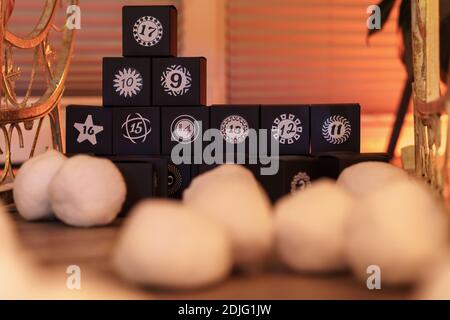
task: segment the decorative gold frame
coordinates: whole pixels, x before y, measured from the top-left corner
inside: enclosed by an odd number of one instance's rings
[[[439,27],[440,20],[439,13],[439,1],[433,0],[411,0],[412,16],[412,33],[413,55],[414,85],[413,84],[414,100],[415,153],[415,172],[418,177],[425,180],[435,191],[449,199],[449,178],[450,134],[450,125],[447,129],[447,138],[446,145],[442,144],[441,114],[446,113],[450,116],[450,92],[441,95],[440,88],[440,59],[439,54],[440,50]],[[446,84],[450,86],[450,73]]]
[[[12,167],[12,146],[14,132],[17,132],[19,147],[24,148],[24,140],[21,126],[18,124],[23,124],[25,130],[32,130],[36,119],[38,124],[31,147],[30,158],[34,155],[35,149],[41,130],[43,121],[47,115],[51,125],[53,141],[53,148],[64,152],[64,147],[62,138],[63,132],[61,124],[60,102],[64,92],[66,80],[73,51],[75,31],[66,25],[62,28],[56,27],[54,23],[55,14],[63,4],[61,0],[47,0],[39,21],[31,32],[25,37],[18,36],[8,30],[8,21],[14,9],[14,0],[0,0],[0,65],[2,66],[1,81],[0,128],[0,135],[3,135],[5,147],[0,153],[5,155],[4,165],[0,180],[3,189],[10,189],[10,183],[14,178],[14,173]],[[21,72],[14,64],[13,53],[14,48],[34,50],[34,60],[27,92],[22,100],[18,101],[14,88],[15,77]],[[37,67],[43,67],[46,72],[47,88],[41,97],[35,102],[29,102]],[[52,57],[54,53],[48,36],[52,30],[62,33],[62,47],[57,53],[57,59],[53,65]],[[66,5],[78,5],[78,0],[69,0]]]

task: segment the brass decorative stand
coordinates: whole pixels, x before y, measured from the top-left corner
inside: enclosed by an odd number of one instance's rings
[[[4,149],[0,150],[0,154],[4,155],[4,164],[0,179],[0,194],[3,201],[8,202],[12,199],[10,193],[14,176],[12,165],[12,156],[15,131],[17,134],[18,146],[23,149],[25,145],[21,123],[25,130],[32,130],[37,123],[36,131],[32,143],[29,158],[34,155],[35,149],[41,130],[43,120],[48,116],[51,125],[53,141],[53,147],[58,150],[63,151],[62,129],[60,115],[60,103],[64,90],[64,86],[72,56],[74,39],[74,31],[65,26],[58,28],[54,23],[57,10],[66,10],[68,5],[78,5],[78,0],[65,1],[57,0],[45,0],[45,7],[36,26],[27,36],[23,37],[18,36],[8,30],[8,22],[14,10],[14,0],[0,0],[0,64],[2,68],[1,78],[0,117],[0,133],[4,140]],[[20,102],[15,91],[15,81],[21,72],[19,67],[14,63],[14,52],[17,49],[33,50],[34,55],[31,73],[27,90]],[[36,73],[41,70],[45,73],[46,85],[46,90],[36,101],[30,102]],[[59,51],[55,53],[49,36],[52,31],[62,34],[62,42]]]
[[[450,152],[450,126],[447,126],[447,140],[445,145],[442,140],[441,115],[445,113],[450,114],[450,93],[441,96],[440,87],[440,60],[439,25],[440,21],[439,14],[439,1],[433,0],[411,0],[412,10],[412,34],[414,83],[413,87],[414,101],[415,154],[415,172],[418,177],[424,179],[436,191],[448,199],[449,195],[448,164]],[[450,73],[447,80],[447,85],[450,85]]]

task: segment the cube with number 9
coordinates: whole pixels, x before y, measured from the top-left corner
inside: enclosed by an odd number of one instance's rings
[[[191,106],[206,105],[207,84],[206,81],[206,59],[203,57],[179,57],[175,58],[156,58],[152,60],[152,93],[153,105],[160,106]]]

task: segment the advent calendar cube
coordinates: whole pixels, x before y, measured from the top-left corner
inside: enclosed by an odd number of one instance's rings
[[[114,162],[121,171],[127,185],[127,205],[133,205],[140,199],[149,197],[162,198],[167,197],[167,182],[168,172],[167,166],[168,164],[167,159],[152,157],[130,156],[112,156],[108,158]]]
[[[333,179],[337,179],[342,171],[348,167],[358,163],[372,161],[389,163],[389,158],[388,154],[384,153],[364,153],[360,154],[358,153],[338,152],[335,153],[329,153],[321,155],[318,158],[319,165],[321,170],[324,175],[328,177]]]
[[[210,110],[210,128],[218,130],[218,132],[223,139],[224,147],[223,154],[230,153],[230,151],[236,153],[245,153],[250,155],[254,155],[258,153],[258,141],[257,137],[259,128],[259,115],[260,107],[255,105],[251,106],[239,105],[213,105]]]
[[[66,108],[66,150],[67,154],[85,153],[99,155],[105,155],[112,154],[112,129],[113,123],[111,110],[106,108],[91,106],[83,106],[71,105]]]
[[[209,127],[209,108],[196,106],[194,107],[161,107],[161,125],[162,147],[162,154],[166,155],[170,155],[174,146],[178,144],[189,145],[191,151],[190,153],[191,157],[195,157],[195,152],[200,153],[197,155],[201,158],[203,150],[203,134]]]
[[[169,198],[181,199],[184,191],[190,184],[196,173],[196,165],[190,164],[179,164],[177,165],[172,162],[168,156],[168,163],[167,167],[168,171],[167,186],[167,193]]]
[[[177,56],[177,9],[173,6],[124,6],[122,13],[122,24],[123,28],[122,32],[123,42],[123,56],[129,57],[142,56],[150,57],[151,56]]]
[[[129,107],[123,107],[119,108],[113,108],[113,150],[116,155],[160,155],[160,132],[161,128],[160,115],[160,108],[156,107],[139,107],[135,108]]]
[[[311,153],[316,154],[327,152],[344,151],[360,153],[360,106],[357,104],[341,104],[339,105],[311,105]]]
[[[178,57],[174,58],[157,58],[153,59],[152,64],[153,71],[152,76],[153,84],[152,97],[153,105],[162,106],[176,105],[177,106],[189,106],[206,105],[207,86],[206,77],[206,59],[203,57]]]
[[[279,145],[279,155],[292,155],[309,154],[310,135],[310,118],[309,105],[267,105],[265,106],[261,106],[261,129],[266,129],[268,137],[267,148],[271,155],[271,147],[274,143]]]
[[[117,58],[103,58],[103,106],[139,106],[141,107],[151,106],[151,58]]]
[[[274,175],[266,175],[260,174],[258,179],[262,184],[268,193],[271,200],[274,201],[287,194],[301,191],[310,186],[313,181],[323,176],[319,168],[317,160],[315,158],[306,156],[281,156],[278,158],[279,164],[279,171]],[[269,167],[268,165],[264,165],[265,168]],[[277,161],[276,159],[272,159],[272,161]]]

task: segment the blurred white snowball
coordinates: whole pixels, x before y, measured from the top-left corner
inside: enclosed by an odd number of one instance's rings
[[[54,176],[66,160],[65,156],[55,150],[51,150],[32,158],[25,162],[20,168],[17,174],[14,182],[13,193],[14,201],[19,214],[26,220],[33,221],[53,217],[48,191],[48,187]]]
[[[394,181],[408,178],[408,174],[401,169],[389,164],[381,162],[362,162],[346,168],[340,175],[337,181],[337,184],[343,187],[357,198],[362,196],[369,195],[379,189],[384,187],[389,184],[393,183]]]
[[[86,227],[106,225],[112,222],[120,212],[126,196],[126,187],[124,179],[118,169],[113,162],[107,159],[92,157],[85,155],[77,155],[67,160],[55,176],[50,185],[49,190],[52,208],[56,216],[65,223],[73,226]]]
[[[210,216],[224,226],[232,240],[235,265],[243,270],[251,270],[259,268],[267,259],[273,249],[273,222],[271,205],[267,195],[249,170],[239,165],[231,164],[225,164],[195,178],[188,189],[183,193],[183,201],[197,213]]]
[[[442,207],[433,194],[423,185],[419,182],[405,179],[387,184],[373,193],[361,199],[355,205],[350,218],[346,234],[346,249],[349,262],[356,275],[363,280],[367,278],[366,269],[372,265],[380,267],[382,283],[397,285],[409,284],[418,280],[423,272],[447,250],[447,230],[448,224]]]
[[[348,266],[345,254],[345,228],[348,221],[353,203],[353,198],[343,189],[330,180],[321,180],[316,182],[309,188],[301,192],[286,196],[278,201],[275,206],[275,233],[277,254],[283,263],[295,271],[318,272],[332,272],[344,269]]]
[[[120,232],[119,238],[114,257],[114,264],[119,274],[131,282],[170,289],[192,289],[213,284],[225,278],[229,273],[232,267],[231,242],[224,229],[210,218],[196,214],[181,204],[165,200],[148,200],[138,204],[131,212]]]

